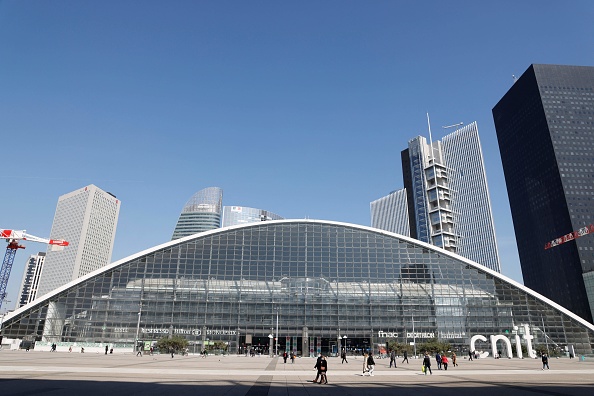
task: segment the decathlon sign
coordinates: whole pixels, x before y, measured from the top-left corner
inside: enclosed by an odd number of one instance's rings
[[[490,335],[491,352],[493,356],[497,356],[497,349],[496,345],[498,341],[502,341],[507,351],[507,356],[512,357],[512,347],[510,339],[504,335]],[[532,341],[534,337],[530,334],[529,325],[524,325],[522,325],[524,329],[524,333],[522,337],[526,342],[529,358],[537,358],[532,346]],[[476,348],[475,345],[477,341],[487,342],[487,338],[482,335],[475,335],[471,338],[470,345],[470,350],[475,352]],[[523,358],[520,335],[516,334],[514,335],[516,348],[516,354],[518,358]]]

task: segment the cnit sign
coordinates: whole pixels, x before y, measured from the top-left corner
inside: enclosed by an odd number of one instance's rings
[[[497,341],[503,341],[507,351],[507,356],[512,357],[512,348],[510,339],[504,335],[490,335],[490,339],[492,356],[497,356],[497,350],[496,345]],[[523,325],[524,333],[522,337],[526,342],[529,358],[536,358],[536,354],[533,350],[532,341],[534,337],[530,334],[529,325]],[[475,347],[476,341],[480,341],[487,342],[487,338],[482,335],[475,335],[471,338],[470,345],[470,351],[476,351]],[[516,334],[515,336],[516,354],[518,358],[523,358],[522,350],[521,346],[520,335]]]

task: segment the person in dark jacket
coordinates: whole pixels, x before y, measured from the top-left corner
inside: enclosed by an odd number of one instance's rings
[[[425,375],[427,374],[427,370],[432,376],[431,365],[431,359],[428,354],[426,352],[423,360],[423,365],[425,368]]]
[[[327,361],[325,357],[326,356],[322,356],[322,359],[320,360],[320,364],[319,368],[321,376],[319,384],[326,384],[328,383],[327,378]]]
[[[545,368],[546,366],[547,370],[550,369],[548,363],[548,357],[546,353],[543,353],[542,356],[542,365],[543,363],[542,370],[546,369]]]
[[[406,360],[407,364],[409,364],[408,358],[408,354],[407,350],[404,350],[403,355],[403,356],[404,357],[402,362],[403,364]]]
[[[342,354],[341,352],[342,363],[343,365],[346,361],[347,365],[348,363],[347,357],[346,350],[343,349]]]
[[[321,365],[322,355],[320,354],[317,359],[316,363],[313,368],[317,370],[317,374],[315,379],[311,382],[316,383],[317,383],[319,378],[321,377],[321,369],[320,371]],[[321,384],[321,379],[320,382]]]

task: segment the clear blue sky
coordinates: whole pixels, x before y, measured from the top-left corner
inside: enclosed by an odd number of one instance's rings
[[[512,84],[512,75],[521,75],[531,63],[594,65],[594,2],[586,1],[253,1],[24,1],[0,1],[0,123],[2,155],[0,228],[24,229],[43,238],[49,236],[58,196],[92,183],[118,196],[122,203],[113,256],[115,260],[169,240],[182,207],[195,192],[210,185],[224,188],[224,204],[263,208],[288,218],[313,218],[370,225],[369,202],[402,187],[400,153],[412,136],[427,135],[426,112],[430,112],[434,138],[443,137],[442,125],[478,121],[492,201],[503,273],[521,282],[521,272],[491,110]],[[28,242],[26,251],[18,251],[9,286],[9,308],[15,304],[27,255],[46,249],[43,245]]]

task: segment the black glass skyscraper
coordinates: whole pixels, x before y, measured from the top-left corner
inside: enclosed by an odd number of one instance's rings
[[[531,65],[493,109],[493,114],[508,192],[520,259],[525,284],[592,323],[594,308],[594,235],[589,234],[576,238],[570,233],[594,224],[594,67],[549,65]],[[545,249],[546,243],[567,235],[571,237],[555,242],[554,247]]]

